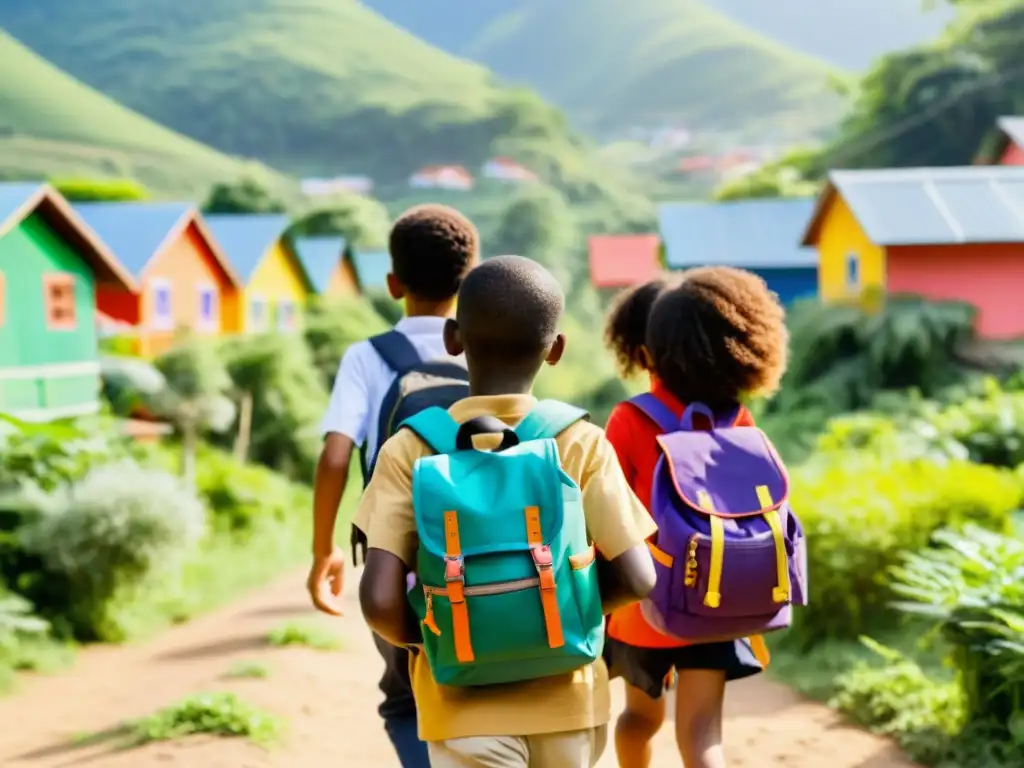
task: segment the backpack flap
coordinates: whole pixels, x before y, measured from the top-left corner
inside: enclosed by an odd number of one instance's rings
[[[402,422],[399,428],[408,428],[423,440],[436,454],[448,454],[457,451],[457,437],[459,429],[459,425],[445,409],[438,407],[431,407],[420,412]]]
[[[554,400],[542,400],[523,419],[517,426],[515,430],[519,438],[523,442],[545,438],[553,438],[578,421],[589,418],[589,414],[583,409]]]

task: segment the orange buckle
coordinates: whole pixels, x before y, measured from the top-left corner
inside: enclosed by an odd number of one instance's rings
[[[533,559],[540,581],[540,589],[546,591],[554,590],[556,586],[553,571],[553,558],[549,545],[536,545],[530,548]]]

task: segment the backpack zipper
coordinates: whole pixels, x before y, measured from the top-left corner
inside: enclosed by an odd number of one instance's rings
[[[463,589],[464,596],[488,596],[516,592],[539,587],[540,579],[536,577],[521,579],[467,587]],[[447,597],[447,589],[443,587],[438,587],[423,585],[423,589],[426,602],[426,613],[423,623],[430,631],[439,636],[442,632],[436,623],[433,611],[433,596],[440,596]]]

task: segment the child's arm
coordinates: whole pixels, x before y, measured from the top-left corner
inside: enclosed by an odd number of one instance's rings
[[[397,646],[414,645],[423,642],[418,619],[406,596],[406,579],[407,569],[405,563],[392,553],[371,546],[367,554],[365,569],[360,585],[360,602],[364,617],[371,629],[390,643]]]
[[[407,599],[407,575],[413,568],[418,541],[412,504],[412,466],[416,459],[416,438],[404,430],[385,442],[380,452],[371,481],[363,495],[356,518],[367,521],[368,554],[360,585],[359,596],[363,615],[373,631],[394,645],[409,645],[423,642],[418,621]]]
[[[599,552],[598,569],[602,599],[607,612],[642,599],[653,589],[656,578],[653,560],[645,541],[657,531],[656,525],[627,482],[614,449],[602,433],[596,441],[581,478],[584,508],[589,532]]]

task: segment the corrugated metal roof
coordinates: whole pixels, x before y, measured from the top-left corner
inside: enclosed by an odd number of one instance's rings
[[[599,288],[614,288],[635,285],[655,278],[661,270],[658,257],[659,235],[608,235],[591,237],[588,242],[588,252],[592,285]]]
[[[73,204],[74,210],[99,236],[123,265],[137,278],[168,236],[187,215],[196,210],[191,203],[124,202],[91,202]]]
[[[45,185],[35,182],[6,182],[0,184],[0,226],[4,223]]]
[[[243,282],[248,282],[265,253],[285,232],[289,223],[288,217],[280,214],[210,214],[202,216],[212,235],[220,246],[223,253]]]
[[[333,274],[342,256],[346,244],[344,238],[332,236],[296,238],[294,242],[295,251],[313,285],[316,292],[320,294],[326,293]]]
[[[1024,117],[1018,116],[1005,116],[998,118],[997,123],[998,128],[1005,134],[1012,143],[1020,147],[1024,148]]]
[[[658,209],[659,227],[665,247],[667,265],[671,268],[685,268],[703,265],[726,265],[744,268],[778,268],[811,267],[817,264],[817,252],[801,246],[801,236],[814,208],[814,199],[795,198],[791,199],[759,199],[717,203],[680,203],[661,205]]]
[[[840,194],[867,235],[875,244],[886,246],[1024,242],[1024,167],[1004,166],[969,166],[953,168],[892,169],[859,171],[835,171],[829,174],[830,185]]]
[[[355,250],[352,255],[355,269],[361,290],[381,290],[386,289],[386,276],[391,270],[391,262],[390,255],[387,251],[375,252],[366,252]]]

